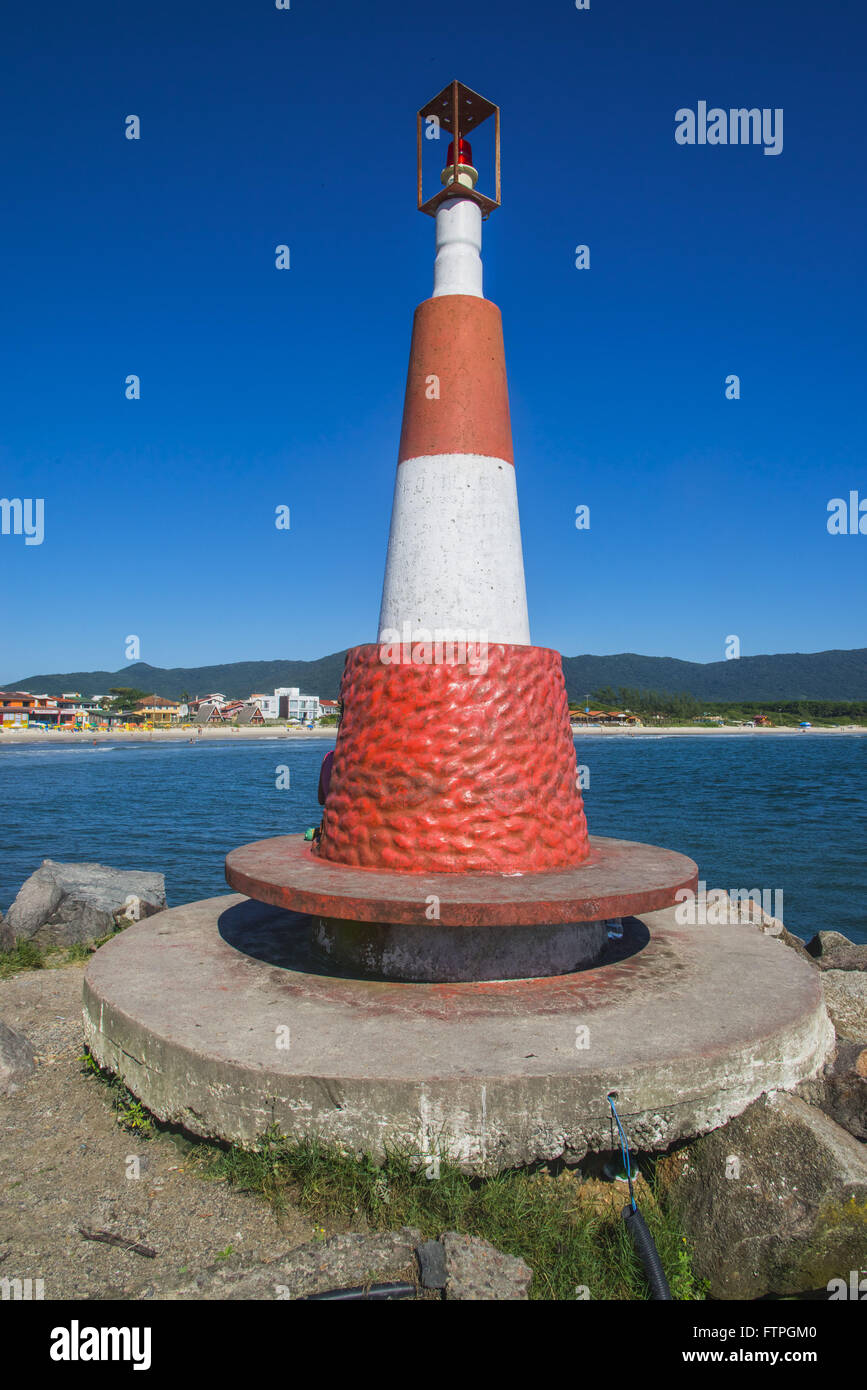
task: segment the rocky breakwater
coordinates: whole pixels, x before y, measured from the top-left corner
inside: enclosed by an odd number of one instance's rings
[[[867,1262],[867,949],[832,931],[820,931],[806,944],[786,931],[783,923],[752,906],[751,925],[780,941],[780,949],[796,949],[820,971],[826,1007],[836,1032],[836,1048],[818,1076],[799,1085],[793,1093],[776,1092],[764,1096],[720,1128],[671,1152],[656,1165],[661,1189],[694,1246],[694,1267],[714,1298],[742,1300],[826,1290],[830,1298],[848,1298]]]

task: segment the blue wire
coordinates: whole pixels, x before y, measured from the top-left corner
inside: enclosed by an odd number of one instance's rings
[[[637,1205],[634,1196],[632,1180],[632,1173],[628,1142],[611,1095],[609,1092],[607,1099],[613,1114],[621,1139],[621,1147],[629,1188],[630,1200],[633,1210],[637,1210]]]

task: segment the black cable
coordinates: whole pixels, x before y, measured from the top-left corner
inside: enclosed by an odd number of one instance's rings
[[[607,1098],[619,1132],[631,1202],[623,1209],[622,1218],[644,1269],[650,1287],[652,1301],[673,1301],[671,1292],[658,1251],[644,1219],[639,1211],[635,1200],[628,1142],[614,1103],[615,1092],[610,1092]]]
[[[378,1284],[341,1289],[335,1289],[306,1296],[303,1301],[383,1300],[416,1297],[417,1289],[414,1284],[405,1282]]]

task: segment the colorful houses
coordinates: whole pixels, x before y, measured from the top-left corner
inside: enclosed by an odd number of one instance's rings
[[[86,698],[79,692],[67,692],[57,696],[21,691],[0,691],[0,729],[25,729],[106,730],[121,726],[125,728],[163,729],[192,722],[197,725],[261,726],[272,720],[311,724],[326,714],[337,714],[337,701],[320,701],[318,696],[302,694],[296,686],[275,689],[274,695],[254,694],[245,699],[229,699],[218,691],[185,703],[155,694],[146,695],[128,708],[117,709],[119,701],[96,695]]]

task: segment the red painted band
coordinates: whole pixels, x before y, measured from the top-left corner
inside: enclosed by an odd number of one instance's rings
[[[514,463],[501,317],[498,307],[489,300],[463,295],[450,295],[429,299],[416,308],[410,353],[399,461],[424,456],[457,453],[478,454]]]

